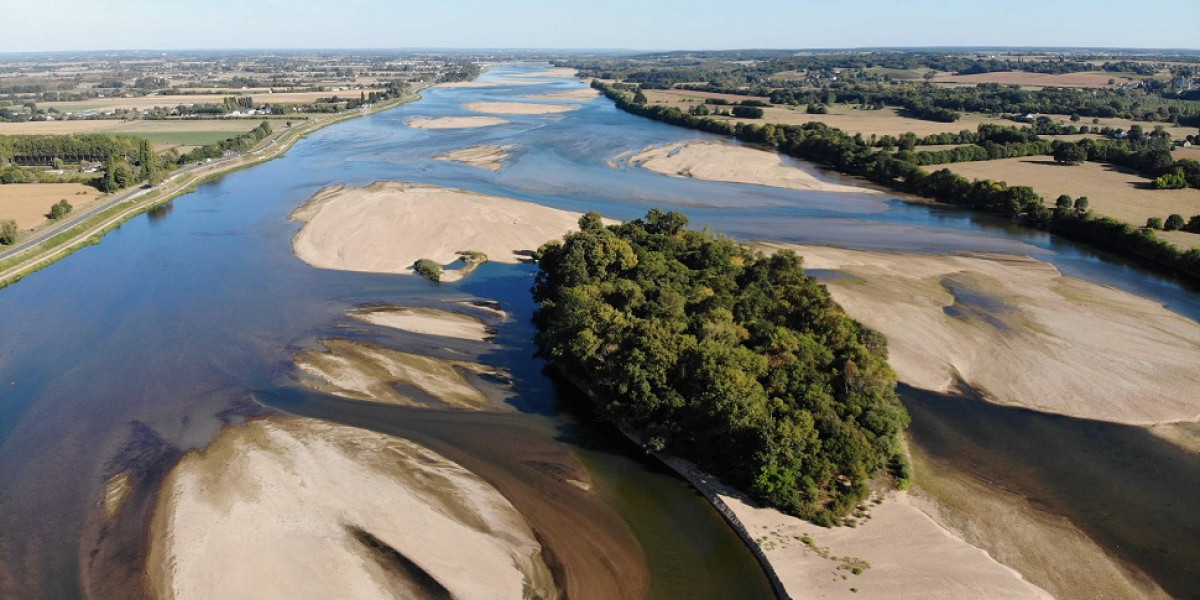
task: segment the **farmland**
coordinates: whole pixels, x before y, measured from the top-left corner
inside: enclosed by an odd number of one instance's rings
[[[76,183],[53,183],[49,184],[24,184],[0,185],[0,220],[14,219],[20,229],[31,229],[47,220],[45,216],[52,205],[65,198],[77,210],[89,204],[98,197],[99,191],[93,187]]]

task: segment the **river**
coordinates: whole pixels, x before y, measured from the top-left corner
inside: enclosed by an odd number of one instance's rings
[[[316,131],[277,160],[206,183],[163,209],[134,219],[90,246],[0,292],[0,596],[70,600],[85,597],[78,574],[90,556],[89,519],[109,475],[137,463],[150,480],[182,452],[205,446],[225,424],[242,418],[252,397],[282,410],[411,437],[465,463],[487,451],[502,468],[506,452],[488,441],[502,429],[526,446],[570,453],[589,469],[602,503],[625,523],[641,547],[656,598],[771,598],[770,588],[751,555],[702,498],[593,418],[533,360],[530,288],[534,266],[486,264],[461,283],[437,286],[419,278],[317,270],[293,257],[290,241],[300,226],[286,215],[320,188],[337,183],[358,186],[381,180],[400,180],[465,189],[620,219],[640,217],[652,206],[679,210],[699,225],[739,238],[910,252],[982,251],[1026,254],[1052,263],[1065,273],[1149,297],[1192,319],[1200,319],[1200,294],[1180,284],[1071,243],[994,218],[872,194],[829,194],[670,178],[636,168],[612,168],[605,161],[626,151],[709,136],[624,114],[601,98],[563,115],[508,116],[512,123],[479,129],[421,130],[404,125],[412,117],[470,116],[464,102],[499,101],[581,87],[574,79],[520,78],[538,66],[506,65],[491,69],[480,80],[502,82],[496,87],[430,89],[421,101]],[[371,302],[432,307],[462,297],[497,300],[516,318],[502,325],[483,362],[511,369],[516,382],[515,413],[502,415],[449,414],[345,401],[299,391],[291,378],[293,353],[333,334],[422,350],[420,340],[355,329],[344,313]],[[1153,486],[1146,501],[1155,505],[1153,523],[1113,518],[1124,498],[1078,478],[1053,485],[1071,460],[1128,432],[1081,428],[1074,420],[1033,415],[1005,417],[1012,431],[1021,431],[1020,419],[1036,420],[1043,439],[1071,430],[1072,451],[1054,456],[1017,456],[1011,435],[973,439],[969,444],[950,434],[970,418],[933,400],[909,401],[917,421],[913,441],[953,467],[968,471],[985,455],[998,466],[1014,460],[1039,461],[1044,468],[1013,471],[1010,489],[1039,491],[1050,506],[1181,597],[1200,588],[1194,553],[1162,553],[1162,545],[1200,538],[1200,527],[1183,499],[1164,509],[1168,495],[1197,488],[1200,469],[1172,467],[1173,485]],[[516,145],[508,166],[496,173],[431,158],[451,150],[479,144]],[[1181,460],[1169,445],[1138,436],[1140,470]],[[1144,479],[1116,468],[1106,471],[1105,487]],[[1149,526],[1153,543],[1122,544]]]

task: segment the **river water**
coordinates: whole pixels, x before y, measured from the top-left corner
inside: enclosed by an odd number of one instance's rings
[[[84,596],[78,574],[94,541],[84,536],[107,477],[137,461],[146,472],[160,471],[182,451],[203,447],[225,423],[239,419],[251,397],[286,411],[412,437],[458,460],[489,451],[502,464],[504,451],[488,443],[490,432],[505,430],[528,445],[567,451],[588,468],[600,498],[628,527],[644,555],[656,598],[770,598],[770,589],[750,554],[698,495],[595,420],[532,357],[529,288],[534,266],[486,264],[461,283],[440,286],[415,278],[311,269],[292,255],[290,241],[300,225],[286,220],[292,210],[323,186],[397,180],[453,187],[576,211],[598,210],[617,220],[639,217],[651,206],[679,210],[693,222],[739,238],[911,252],[985,251],[1025,254],[1051,262],[1063,272],[1154,299],[1193,319],[1200,319],[1198,292],[1108,256],[1005,221],[873,194],[824,194],[664,177],[638,168],[612,168],[605,160],[646,147],[708,136],[624,114],[601,98],[563,115],[509,116],[510,124],[466,130],[419,130],[404,125],[412,117],[470,116],[462,104],[578,89],[574,79],[518,77],[540,69],[531,65],[505,65],[483,75],[498,87],[426,90],[422,101],[316,131],[278,160],[207,183],[162,210],[132,220],[94,245],[0,292],[0,596],[71,600]],[[970,473],[993,467],[1014,480],[1008,489],[1032,490],[1123,559],[1144,570],[1179,597],[1193,597],[1200,584],[1195,551],[1200,525],[1186,508],[1200,485],[1194,458],[1125,428],[1088,428],[1074,420],[975,404],[966,409],[932,400],[908,399],[915,416],[914,441],[946,464]],[[292,379],[291,354],[334,334],[419,351],[438,351],[420,337],[391,335],[348,321],[345,311],[369,303],[433,306],[464,297],[497,300],[513,315],[480,359],[514,372],[516,413],[505,415],[450,415],[344,401],[298,390]],[[430,157],[475,144],[516,145],[507,167],[495,173]],[[1159,466],[1171,474],[1172,485],[1147,486],[1142,502],[1154,507],[1150,521],[1121,516],[1128,494],[1106,494],[1105,488],[1148,481]],[[1093,477],[1061,478],[1091,450],[1136,437],[1138,456],[1115,465],[1088,464]],[[1018,449],[1065,438],[1072,446],[1066,457],[1024,454]],[[1005,422],[1006,434],[963,438],[952,433],[969,425],[985,432],[992,418]],[[1003,469],[1013,461],[1033,461],[1038,469]]]

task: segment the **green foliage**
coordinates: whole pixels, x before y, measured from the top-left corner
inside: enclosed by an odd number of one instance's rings
[[[604,227],[595,212],[582,217],[579,231],[543,246],[536,254],[540,268],[532,293],[540,306],[536,316],[540,352],[568,377],[586,386],[605,416],[629,426],[662,449],[687,458],[766,503],[815,521],[833,525],[868,494],[866,481],[889,466],[905,464],[897,438],[909,419],[894,393],[895,376],[885,361],[885,339],[846,316],[821,284],[804,273],[801,258],[787,251],[768,257],[710,233],[687,230],[683,214],[653,210],[640,220]]]
[[[472,268],[487,262],[489,257],[485,253],[477,251],[467,251],[460,251],[455,254],[468,266]]]
[[[18,228],[15,220],[8,219],[0,221],[0,244],[5,245],[10,245],[16,242],[18,234]]]
[[[73,207],[66,199],[62,199],[51,207],[50,211],[47,215],[48,218],[52,220],[58,220],[65,217],[72,211]]]
[[[1174,231],[1182,229],[1186,223],[1180,214],[1170,214],[1162,226],[1165,231]]]
[[[1053,157],[1056,162],[1068,165],[1079,165],[1086,161],[1088,157],[1087,150],[1076,144],[1060,144],[1054,151]]]
[[[413,264],[415,272],[425,278],[435,282],[439,282],[443,273],[443,270],[441,265],[429,259],[420,259]]]
[[[1145,226],[1146,229],[1157,230],[1162,230],[1164,225],[1162,218],[1156,217],[1147,218],[1147,222]]]
[[[1154,183],[1155,189],[1182,189],[1188,187],[1188,182],[1181,168],[1176,168],[1170,172],[1156,178]]]
[[[732,108],[732,115],[737,118],[756,119],[761,119],[765,113],[762,108],[751,106],[744,106],[740,105]]]

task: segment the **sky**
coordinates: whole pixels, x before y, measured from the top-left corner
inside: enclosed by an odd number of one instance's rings
[[[672,49],[831,48],[914,46],[1004,46],[1200,48],[1200,0],[758,0],[42,0],[5,0],[0,7],[0,51],[234,49],[295,48],[472,48],[668,50]]]

